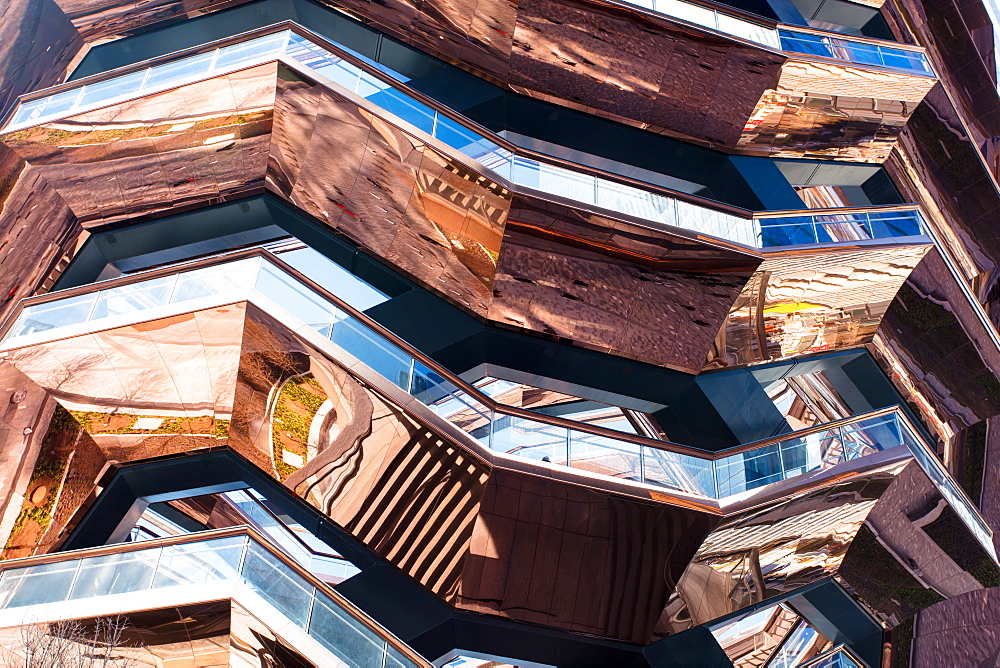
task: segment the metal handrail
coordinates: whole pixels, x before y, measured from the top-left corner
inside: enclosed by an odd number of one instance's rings
[[[252,257],[261,257],[304,285],[312,291],[330,301],[364,326],[398,347],[425,366],[475,399],[488,409],[501,413],[607,438],[712,461],[773,445],[789,439],[807,435],[896,412],[900,408],[895,405],[776,436],[716,452],[710,452],[689,446],[614,430],[557,416],[543,414],[497,402],[398,336],[265,249],[256,248],[242,250],[109,280],[25,299],[13,310],[0,330],[0,341],[4,337],[25,307],[86,293],[145,281],[150,279]]]
[[[637,444],[658,451],[668,451],[706,462],[711,462],[822,432],[835,430],[893,413],[910,434],[922,456],[911,450],[911,454],[922,468],[929,466],[936,471],[925,471],[931,479],[940,478],[940,483],[935,483],[948,501],[966,521],[974,523],[979,531],[977,537],[992,555],[992,531],[971,501],[955,483],[928,445],[921,432],[909,418],[900,405],[894,405],[761,440],[712,453],[687,446],[616,431],[597,425],[575,421],[500,404],[446,369],[397,336],[264,249],[251,249],[189,263],[203,266],[218,264],[220,259],[259,257],[325,299],[362,325],[383,338],[439,376],[494,413],[505,414],[566,429],[567,438],[572,431],[586,432],[616,442]],[[175,266],[117,279],[85,288],[100,291],[108,284],[125,285],[147,280],[150,274],[180,273]],[[21,314],[26,304],[34,300],[30,299],[20,301],[12,316]],[[81,292],[80,287],[44,296],[49,298],[65,296],[65,292]],[[9,326],[9,321],[4,326],[5,332]],[[491,425],[496,422],[491,414]]]
[[[714,210],[749,219],[753,217],[754,211],[637,179],[519,146],[399,80],[394,78],[326,38],[291,20],[286,20],[274,24],[117,68],[21,95],[16,102],[0,119],[0,129],[4,128],[23,103],[139,71],[185,57],[195,55],[285,30],[289,30],[329,50],[358,68],[399,90],[473,132],[487,137],[501,147],[515,154],[602,178]]]
[[[4,127],[22,103],[149,68],[185,57],[244,42],[250,39],[288,30],[330,51],[339,57],[467,129],[489,140],[516,155],[642,190],[647,192],[749,220],[772,218],[872,211],[918,210],[914,204],[826,209],[808,209],[773,212],[761,212],[743,208],[649,182],[519,146],[399,80],[351,53],[338,44],[290,20],[286,20],[267,26],[167,54],[19,96],[17,102],[0,121],[0,128]],[[285,65],[302,66],[279,58]],[[506,180],[502,175],[492,175],[488,178]],[[505,184],[517,189],[514,184]]]
[[[0,562],[0,575],[10,570],[52,563],[180,545],[241,536],[249,538],[264,548],[311,585],[320,590],[364,626],[384,639],[396,649],[419,665],[431,668],[431,664],[342,595],[276,547],[253,526],[243,525],[141,541],[114,544],[12,559]]]

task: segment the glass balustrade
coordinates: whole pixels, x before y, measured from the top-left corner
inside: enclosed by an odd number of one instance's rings
[[[775,28],[723,13],[709,7],[680,0],[625,0],[630,4],[646,8],[683,21],[777,49],[781,48],[778,32]]]
[[[498,175],[519,186],[659,224],[673,226],[754,247],[772,247],[920,235],[920,219],[917,211],[828,215],[756,219],[730,214],[625,184],[521,156],[413,98],[409,94],[294,31],[286,30],[174,61],[21,104],[5,131],[12,131],[241,68],[280,59],[308,69],[362,97],[388,113],[426,133]],[[677,5],[687,5],[676,0],[669,1]]]
[[[520,457],[571,467],[593,473],[713,498],[729,497],[878,452],[904,445],[911,450],[964,520],[985,536],[989,533],[941,465],[897,413],[874,417],[858,416],[849,424],[801,435],[789,434],[787,438],[751,450],[714,460],[674,452],[633,440],[609,430],[599,433],[526,416],[513,409],[495,408],[477,391],[468,391],[420,361],[366,323],[303,284],[263,254],[215,265],[26,306],[12,325],[0,347],[13,348],[67,335],[67,328],[77,331],[89,321],[91,331],[121,324],[127,315],[134,322],[152,319],[189,301],[191,308],[206,307],[205,297],[213,295],[219,305],[249,298],[259,294],[410,395],[490,449]]]
[[[777,30],[780,41],[780,49],[787,52],[824,57],[849,62],[853,64],[875,66],[897,70],[911,74],[934,76],[931,68],[924,52],[902,48],[888,44],[880,44],[853,39],[845,36],[831,36],[782,28]]]
[[[921,51],[903,48],[889,43],[883,44],[841,36],[830,36],[782,27],[776,28],[733,15],[727,14],[707,6],[681,0],[625,0],[630,4],[652,10],[670,17],[779,50],[799,54],[826,57],[864,66],[873,66],[892,69],[911,74],[934,76],[925,54]]]
[[[317,641],[349,666],[419,666],[391,643],[359,620],[333,597],[280,559],[248,534],[161,546],[139,543],[139,548],[92,556],[36,565],[6,567],[0,574],[0,609],[8,610],[48,603],[79,601],[115,595],[117,608],[127,612],[133,599],[137,610],[154,608],[158,597],[175,604],[169,595],[190,590],[193,596],[201,596],[206,585],[229,583],[244,587],[266,601],[291,622]]]
[[[923,235],[922,220],[917,210],[896,210],[892,211],[875,211],[833,214],[829,213],[788,217],[758,217],[757,221],[760,227],[759,246],[765,248],[797,245],[911,237]]]
[[[497,452],[714,499],[724,499],[885,450],[906,446],[960,517],[992,554],[992,532],[928,447],[898,412],[875,416],[858,415],[848,423],[804,434],[792,433],[782,440],[713,460],[634,441],[609,429],[601,433],[528,417],[509,407],[491,405],[477,390],[469,391],[433,370],[370,325],[290,275],[265,254],[44,302],[26,305],[1,342],[0,349],[9,349],[81,332],[83,323],[91,322],[90,331],[121,324],[127,315],[131,322],[154,319],[186,302],[193,308],[207,308],[206,296],[214,296],[218,305],[261,296],[313,330],[482,444]]]

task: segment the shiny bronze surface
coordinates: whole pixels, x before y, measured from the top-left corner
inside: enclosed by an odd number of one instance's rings
[[[805,59],[635,7],[589,0],[527,0],[516,4],[497,0],[467,4],[441,0],[419,7],[395,0],[384,4],[350,0],[332,6],[344,9],[383,32],[485,78],[524,93],[656,131],[748,153],[882,162],[907,119],[935,79],[876,68],[861,68],[826,59]],[[188,16],[242,4],[237,0],[210,4],[199,0],[158,0],[139,9],[133,5],[63,0],[61,21],[74,25],[72,55],[86,42],[93,43],[132,34]],[[771,20],[751,17],[761,30],[774,30]],[[728,15],[742,16],[738,10],[721,7]]]
[[[585,346],[687,370],[697,370],[734,300],[760,260],[746,253],[702,243],[684,237],[518,196],[514,201],[505,234],[488,315],[497,322],[560,336]]]
[[[1000,584],[1000,569],[967,532],[957,530],[957,516],[916,462],[903,462],[729,518],[705,539],[680,581],[657,627],[657,635],[669,635],[833,575],[866,605],[869,611],[889,627],[940,600]]]
[[[876,249],[827,251],[822,253],[802,252],[770,252],[737,299],[717,338],[706,364],[706,369],[781,360],[803,354],[857,347],[871,341],[897,291],[930,248],[927,244]]]
[[[783,64],[777,84],[762,94],[738,141],[738,147],[742,152],[777,157],[821,158],[865,162],[884,162],[892,150],[898,136],[921,101],[935,83],[935,79],[882,71],[873,71],[831,62],[792,57]]]
[[[1000,368],[1000,354],[990,341],[982,323],[978,321],[944,264],[937,250],[930,252],[906,281],[886,315],[877,337],[870,348],[898,389],[920,413],[924,423],[942,443],[947,444],[958,431],[996,414],[1000,409],[1000,386],[993,370]]]

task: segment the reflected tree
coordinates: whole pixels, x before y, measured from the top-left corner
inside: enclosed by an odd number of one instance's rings
[[[136,668],[143,664],[134,657],[134,651],[143,647],[125,640],[125,633],[130,628],[127,617],[120,616],[98,618],[88,625],[76,620],[48,623],[26,624],[20,627],[15,647],[10,647],[2,665],[6,668]],[[125,647],[130,651],[122,652]]]

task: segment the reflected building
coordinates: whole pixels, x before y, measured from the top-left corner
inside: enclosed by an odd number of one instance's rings
[[[1000,346],[994,217],[1000,209],[1000,103],[987,7],[908,0],[755,1],[678,0],[372,3],[353,0],[13,1],[0,25],[0,453],[0,657],[28,663],[40,643],[81,654],[98,643],[110,661],[140,666],[669,666],[810,667],[979,666],[997,655],[992,603],[1000,586],[996,541]],[[128,621],[108,640],[108,618]]]

